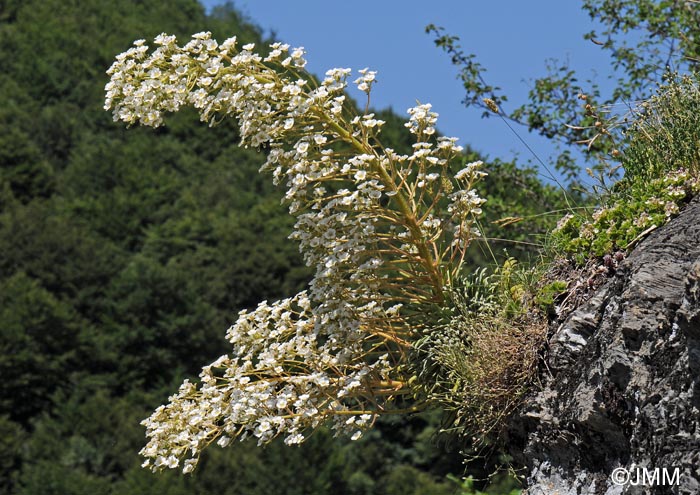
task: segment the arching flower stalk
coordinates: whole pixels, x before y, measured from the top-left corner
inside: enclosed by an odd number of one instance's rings
[[[272,172],[274,183],[286,185],[285,199],[297,221],[291,237],[298,241],[306,263],[316,270],[308,290],[276,303],[263,302],[252,312],[243,311],[226,335],[234,349],[202,370],[200,386],[186,381],[166,405],[160,406],[144,423],[149,441],[142,451],[145,466],[156,470],[167,467],[192,471],[203,448],[214,442],[224,446],[234,438],[256,437],[263,444],[282,434],[289,445],[302,442],[307,431],[325,423],[355,439],[381,414],[413,410],[421,406],[412,398],[404,363],[413,342],[428,329],[415,316],[428,306],[440,304],[460,268],[470,241],[479,234],[474,224],[484,201],[473,188],[484,174],[476,161],[454,175],[448,165],[463,156],[455,138],[436,137],[436,115],[427,104],[412,108],[407,126],[416,139],[412,155],[401,155],[381,145],[379,137],[383,122],[371,114],[357,115],[344,94],[350,69],[331,69],[319,83],[304,71],[304,50],[275,42],[266,57],[256,54],[252,43],[239,48],[234,37],[219,44],[207,33],[198,33],[183,47],[178,46],[174,36],[159,35],[152,53],[141,39],[109,68],[105,109],[112,109],[115,120],[157,127],[163,123],[163,114],[188,105],[198,109],[202,120],[212,125],[229,116],[237,119],[242,146],[269,146],[267,159],[261,170]],[[377,74],[365,68],[354,83],[369,96]]]

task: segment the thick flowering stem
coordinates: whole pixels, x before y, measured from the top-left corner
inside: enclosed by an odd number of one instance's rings
[[[443,278],[438,268],[438,264],[431,253],[428,243],[422,233],[418,223],[415,210],[410,206],[403,192],[399,190],[394,180],[380,162],[374,148],[366,143],[359,140],[332,119],[328,124],[342,139],[350,143],[360,153],[369,153],[377,156],[377,160],[371,162],[373,168],[380,177],[382,182],[390,191],[395,193],[394,198],[412,235],[412,239],[417,248],[422,263],[431,280],[431,289],[436,303],[442,303],[444,299],[444,287]]]

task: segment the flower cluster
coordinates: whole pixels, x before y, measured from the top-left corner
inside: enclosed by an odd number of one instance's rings
[[[223,356],[202,370],[199,388],[187,380],[166,406],[160,406],[145,423],[151,440],[141,453],[147,458],[143,465],[157,469],[163,467],[177,467],[184,456],[183,472],[194,470],[200,451],[213,442],[225,447],[233,438],[256,437],[260,445],[283,433],[287,444],[297,444],[304,440],[304,430],[331,419],[336,430],[359,438],[363,429],[374,421],[375,414],[366,411],[362,403],[368,386],[373,386],[375,395],[390,389],[388,353],[363,361],[357,359],[358,355],[369,355],[380,351],[362,347],[367,341],[354,326],[358,320],[348,320],[326,325],[313,311],[311,301],[303,291],[294,297],[271,304],[263,302],[252,312],[241,312],[237,321],[228,331],[227,337],[233,346],[231,353]],[[371,314],[371,307],[358,313]]]
[[[411,155],[402,155],[378,143],[383,122],[369,112],[358,116],[343,95],[351,69],[330,69],[319,83],[305,71],[304,50],[275,42],[266,57],[256,54],[252,43],[238,48],[235,37],[218,44],[208,33],[200,33],[181,48],[173,36],[159,35],[152,53],[141,39],[109,68],[105,109],[112,109],[115,120],[153,126],[162,125],[164,114],[188,105],[198,110],[202,120],[213,125],[225,116],[237,119],[242,146],[266,144],[269,152],[261,170],[271,172],[275,183],[286,185],[284,200],[297,220],[291,237],[298,241],[305,262],[316,270],[307,292],[270,304],[263,302],[252,312],[243,311],[226,334],[234,349],[202,370],[200,386],[187,382],[145,421],[149,441],[142,451],[145,467],[194,469],[200,452],[213,441],[224,447],[232,438],[256,437],[262,444],[281,434],[289,445],[303,441],[307,430],[325,423],[355,439],[380,415],[405,407],[409,381],[401,364],[422,328],[409,317],[423,304],[441,303],[451,281],[459,270],[470,240],[479,233],[474,224],[484,201],[473,188],[483,175],[478,161],[453,174],[448,164],[463,155],[454,138],[436,137],[436,115],[427,104],[412,108],[407,126],[416,139]],[[377,73],[364,69],[355,83],[369,95]]]

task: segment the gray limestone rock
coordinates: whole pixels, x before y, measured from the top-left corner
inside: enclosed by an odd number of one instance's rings
[[[533,393],[513,420],[509,442],[515,456],[529,470],[527,494],[700,494],[700,200],[695,199],[676,218],[650,235],[623,261],[613,275],[576,309],[552,322],[553,329],[540,388]]]

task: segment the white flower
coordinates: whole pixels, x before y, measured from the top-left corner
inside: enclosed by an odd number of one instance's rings
[[[481,176],[486,175],[484,172],[476,170],[483,165],[483,161],[477,161],[468,164],[462,169],[455,174],[455,179],[458,180],[468,179],[476,173],[479,173]]]
[[[359,90],[364,92],[369,93],[372,85],[376,78],[376,71],[370,71],[366,68],[359,71],[362,76],[358,78],[354,81],[357,86]]]
[[[182,472],[185,474],[192,472],[195,468],[197,464],[197,460],[195,459],[189,459],[185,460],[184,465]]]
[[[295,434],[290,435],[285,438],[285,444],[290,445],[296,445],[301,443],[305,440],[304,436],[298,433],[293,433]]]

